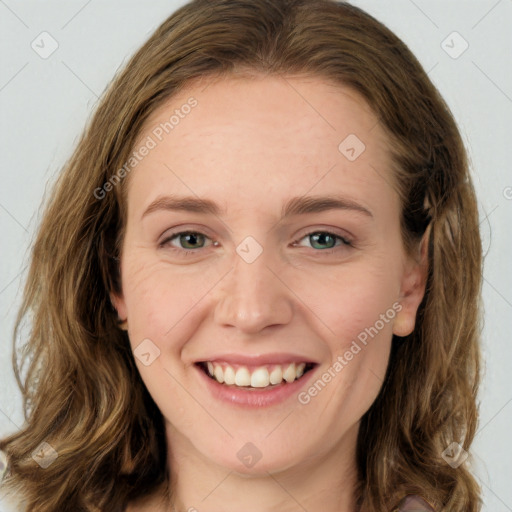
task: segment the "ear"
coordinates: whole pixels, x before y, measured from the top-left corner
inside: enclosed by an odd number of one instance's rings
[[[127,331],[127,311],[126,304],[124,298],[122,294],[117,294],[111,291],[110,295],[110,299],[112,304],[116,310],[118,314],[120,323],[120,328]]]
[[[416,315],[419,306],[424,297],[428,272],[428,242],[430,230],[430,225],[424,234],[415,258],[409,257],[407,261],[402,279],[400,295],[398,300],[402,308],[396,315],[393,327],[393,334],[402,337],[406,336],[412,333],[415,327]]]

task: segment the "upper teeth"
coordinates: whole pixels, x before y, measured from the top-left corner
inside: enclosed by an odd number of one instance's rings
[[[303,375],[306,364],[304,363],[297,364],[293,363],[284,365],[263,366],[250,370],[246,366],[242,366],[235,368],[225,363],[217,363],[207,362],[208,374],[220,383],[242,387],[248,387],[263,388],[272,385],[280,384],[283,380],[290,383],[299,378]]]

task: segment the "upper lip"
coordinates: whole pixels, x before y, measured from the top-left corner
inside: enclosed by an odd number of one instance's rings
[[[279,353],[252,355],[227,353],[229,354],[217,354],[203,358],[195,362],[223,362],[231,364],[251,366],[280,365],[290,363],[312,363],[316,364],[315,360],[307,356],[297,354],[285,353]]]

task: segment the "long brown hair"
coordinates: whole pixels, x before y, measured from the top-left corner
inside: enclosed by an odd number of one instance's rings
[[[480,292],[482,259],[476,200],[465,149],[451,112],[408,47],[385,26],[360,9],[346,3],[327,0],[195,0],[177,10],[158,29],[112,81],[52,192],[34,246],[27,281],[14,335],[16,341],[26,320],[32,327],[21,352],[14,358],[15,372],[24,397],[26,424],[21,431],[0,442],[10,461],[7,483],[23,495],[31,512],[121,511],[128,501],[151,491],[168,477],[163,419],[139,376],[125,331],[120,330],[108,293],[120,290],[119,259],[126,218],[125,179],[98,197],[98,191],[117,174],[128,159],[145,121],[162,103],[195,78],[254,72],[270,74],[318,76],[357,91],[374,111],[389,138],[402,208],[401,224],[405,249],[411,254],[423,235],[428,236],[429,268],[426,293],[418,311],[415,330],[405,338],[394,337],[387,374],[379,396],[362,419],[358,442],[359,487],[356,495],[362,512],[390,511],[407,494],[420,494],[440,512],[474,512],[480,509],[480,490],[468,467],[447,465],[442,453],[454,441],[469,451],[477,424],[476,398],[479,381]],[[46,441],[59,455],[45,470],[30,455]]]

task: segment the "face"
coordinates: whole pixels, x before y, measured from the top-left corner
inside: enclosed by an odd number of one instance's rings
[[[121,261],[122,294],[112,298],[122,319],[126,318],[129,336],[142,379],[165,418],[168,438],[177,463],[181,455],[250,475],[296,468],[318,461],[353,455],[359,422],[377,396],[387,367],[392,335],[406,336],[413,330],[416,311],[424,292],[424,264],[406,257],[400,233],[400,201],[393,184],[387,138],[375,115],[354,91],[317,78],[233,77],[188,86],[153,113],[135,148],[149,148],[127,177],[127,223]]]

